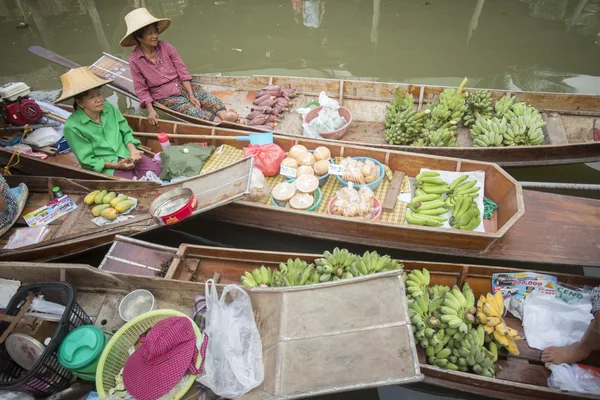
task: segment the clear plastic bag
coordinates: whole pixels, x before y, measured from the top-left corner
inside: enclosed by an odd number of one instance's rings
[[[578,364],[562,364],[548,366],[552,372],[548,380],[548,386],[557,389],[594,394],[600,394],[600,368],[589,366],[582,366]]]
[[[4,249],[14,249],[30,245],[36,244],[42,241],[45,237],[50,231],[48,227],[44,225],[40,226],[24,228],[19,228],[15,229]]]
[[[271,192],[271,188],[264,176],[262,172],[257,168],[253,168],[250,181],[249,197],[248,200],[253,202],[264,203],[268,200]]]
[[[42,127],[44,128],[39,128],[34,131],[26,136],[21,142],[37,147],[41,147],[52,146],[58,142],[61,138],[63,136],[52,127]]]
[[[319,98],[319,104],[324,107],[318,112],[318,116],[309,123],[303,123],[304,132],[304,136],[314,138],[322,138],[319,132],[330,132],[335,131],[343,127],[347,122],[344,118],[339,115],[339,103],[336,101],[328,97],[324,91],[321,91]]]
[[[210,278],[205,285],[207,308],[205,333],[209,336],[203,373],[196,380],[211,389],[215,394],[227,398],[238,398],[261,384],[264,378],[264,367],[262,357],[262,346],[260,336],[256,324],[249,295],[240,287],[236,285],[226,285],[219,299],[214,281]],[[226,301],[228,295],[233,299],[230,303]]]

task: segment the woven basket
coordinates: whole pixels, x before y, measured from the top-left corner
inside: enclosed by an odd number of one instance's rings
[[[157,323],[162,320],[171,317],[187,317],[191,321],[197,339],[201,339],[202,335],[201,331],[193,321],[183,313],[173,310],[156,310],[141,315],[135,318],[119,329],[109,342],[103,352],[100,358],[96,374],[96,386],[99,398],[103,398],[107,397],[110,390],[116,386],[115,378],[124,366],[130,355],[128,350],[137,343],[140,336],[145,333]],[[189,373],[188,382],[172,399],[176,400],[180,399],[187,393],[197,377]],[[203,357],[197,356],[196,367],[199,368]]]

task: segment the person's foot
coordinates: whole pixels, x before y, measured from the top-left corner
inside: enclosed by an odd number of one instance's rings
[[[223,120],[231,122],[235,122],[238,121],[239,117],[237,113],[233,111],[227,111],[224,115]]]
[[[567,346],[559,347],[549,347],[543,350],[541,358],[542,362],[547,364],[576,363],[586,359],[590,354],[590,352],[582,348],[579,342]]]

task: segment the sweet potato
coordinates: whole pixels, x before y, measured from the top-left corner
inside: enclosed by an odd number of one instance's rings
[[[257,95],[257,97],[268,95],[275,97],[280,96],[282,92],[278,89],[274,90],[270,90],[264,91],[266,90],[261,90]]]
[[[252,112],[248,114],[246,118],[249,120],[251,120],[259,116],[264,114],[263,112],[259,111],[252,111]]]
[[[279,90],[281,89],[279,85],[271,84],[262,88],[262,90]]]
[[[289,107],[291,104],[291,102],[287,99],[284,97],[277,97],[276,100],[277,100],[277,104],[281,104],[282,105],[285,107]]]
[[[267,94],[266,94],[259,97],[257,95],[257,97],[253,103],[253,104],[258,105],[263,102],[265,101],[273,98],[274,97]]]
[[[269,115],[266,121],[267,122],[277,122],[280,120],[276,117],[278,116],[273,115]]]
[[[262,115],[257,117],[256,117],[251,120],[248,121],[246,125],[250,125],[248,126],[255,125],[264,125],[268,117],[268,115]]]
[[[297,92],[295,88],[284,88],[283,87],[282,92],[284,92],[290,97],[295,97],[297,94]]]
[[[272,107],[276,105],[277,104],[277,100],[273,98],[271,98],[264,101],[257,105],[261,106],[265,106]]]
[[[262,113],[266,114],[270,114],[273,112],[273,108],[269,106],[252,106],[251,109],[251,111],[259,111]]]

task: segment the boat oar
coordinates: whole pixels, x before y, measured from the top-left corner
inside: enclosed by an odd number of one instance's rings
[[[58,127],[58,125],[50,124],[34,124],[32,125],[20,126],[16,126],[0,127],[0,131],[4,133],[6,133],[25,130],[26,128],[29,129],[36,129],[46,127]]]
[[[573,190],[588,190],[595,191],[600,190],[600,184],[588,184],[568,183],[546,182],[537,182],[523,181],[519,182],[523,188],[535,188],[550,189]]]
[[[218,140],[228,140],[249,141],[250,144],[261,145],[273,143],[273,132],[263,132],[261,133],[251,133],[245,136],[231,136],[209,135],[172,134],[171,138],[198,140],[209,140],[213,139]],[[135,132],[135,135],[139,137],[146,137],[154,139],[157,139],[158,134],[154,133],[147,133]]]

